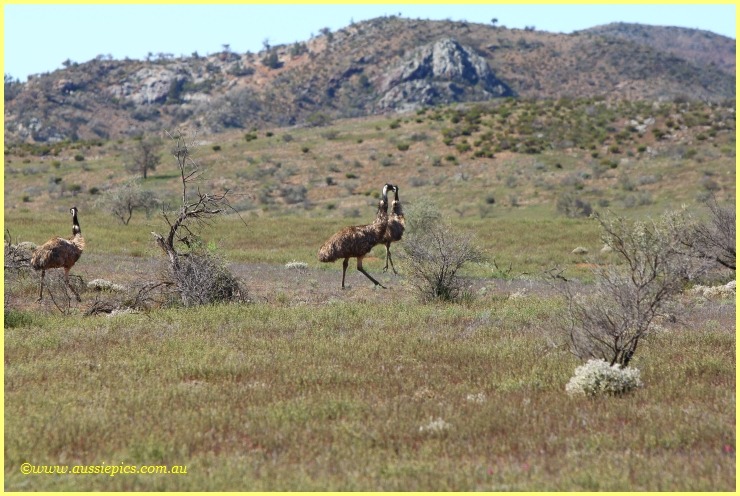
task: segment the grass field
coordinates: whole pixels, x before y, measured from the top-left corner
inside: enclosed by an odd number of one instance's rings
[[[669,326],[646,341],[634,363],[642,372],[645,387],[623,398],[580,399],[567,397],[563,388],[578,362],[564,350],[550,346],[557,339],[552,323],[562,306],[556,297],[511,297],[502,287],[466,306],[428,305],[392,301],[398,290],[378,291],[354,288],[356,301],[327,300],[323,304],[287,305],[264,303],[162,311],[141,315],[84,318],[23,313],[22,324],[5,332],[5,490],[588,490],[734,490],[735,480],[735,347],[733,302],[705,304],[694,310],[686,326]],[[55,465],[146,464],[187,466],[188,475],[20,475],[23,462]]]
[[[586,218],[569,218],[557,212],[556,199],[567,193],[629,217],[654,216],[683,204],[698,212],[698,200],[713,191],[721,201],[735,201],[734,138],[722,129],[694,141],[654,142],[652,136],[625,139],[620,157],[587,149],[551,149],[532,154],[497,151],[497,158],[473,158],[441,142],[450,118],[421,115],[400,119],[374,118],[343,122],[329,128],[260,131],[258,139],[245,141],[243,132],[208,137],[198,158],[212,169],[203,187],[233,189],[240,216],[229,214],[203,230],[204,241],[227,260],[248,291],[249,302],[189,308],[155,308],[142,313],[82,317],[96,299],[108,297],[87,289],[63,316],[48,298],[37,304],[38,276],[5,272],[5,490],[10,491],[132,490],[383,491],[734,491],[736,484],[736,308],[734,298],[709,300],[684,293],[678,320],[661,322],[641,345],[631,365],[641,370],[644,387],[622,397],[580,398],[567,396],[564,387],[580,362],[569,353],[558,325],[565,303],[546,282],[544,271],[557,267],[585,292],[593,281],[590,265],[616,263],[614,255],[602,254],[597,222]],[[126,179],[120,164],[133,145],[124,141],[70,146],[55,156],[16,151],[6,156],[4,224],[15,241],[40,241],[70,232],[69,205],[77,203],[87,248],[72,272],[86,282],[101,278],[126,286],[156,277],[164,258],[152,241],[151,231],[164,232],[163,219],[136,212],[129,225],[121,225],[98,204],[99,194]],[[315,257],[321,243],[342,226],[372,221],[379,187],[388,180],[400,186],[409,217],[425,201],[435,201],[456,228],[473,233],[488,262],[465,268],[466,297],[457,304],[420,304],[408,282],[401,243],[393,246],[400,274],[382,273],[384,249],[376,246],[364,267],[390,289],[378,290],[356,270],[347,271],[348,290],[340,290],[341,264],[320,264]],[[23,474],[24,464],[70,467],[185,466],[188,474]],[[166,158],[144,185],[168,200],[178,185]],[[74,197],[58,184],[81,185]],[[306,262],[304,269],[287,269],[290,261]],[[586,256],[571,253],[579,245],[590,251]],[[656,153],[638,152],[649,144]]]

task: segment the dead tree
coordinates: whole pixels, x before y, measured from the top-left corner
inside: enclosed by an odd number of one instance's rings
[[[232,208],[228,201],[228,189],[221,194],[203,193],[198,187],[193,194],[190,187],[201,177],[202,170],[192,157],[192,153],[195,146],[194,139],[188,140],[187,136],[181,132],[167,134],[174,144],[172,151],[178,166],[182,188],[179,209],[168,212],[163,204],[161,213],[169,229],[166,236],[152,231],[156,243],[168,257],[170,268],[183,303],[187,305],[193,300],[183,292],[185,285],[176,284],[189,274],[193,266],[190,259],[203,257],[194,253],[199,241],[198,230],[209,223],[215,217]],[[214,276],[214,280],[224,281],[228,279],[230,283],[235,283],[235,279]],[[228,295],[235,291],[226,291]],[[208,289],[200,287],[201,291]]]

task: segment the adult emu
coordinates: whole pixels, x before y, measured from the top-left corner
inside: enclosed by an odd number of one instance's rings
[[[39,297],[37,301],[41,301],[43,294],[44,278],[46,270],[57,268],[63,268],[65,272],[65,282],[75,295],[78,302],[81,301],[79,294],[72,287],[69,282],[69,271],[79,259],[85,247],[85,241],[82,235],[77,215],[79,210],[75,206],[70,209],[73,224],[72,231],[72,237],[68,239],[57,237],[52,238],[35,250],[31,259],[31,266],[36,270],[41,272],[41,277]]]
[[[386,261],[383,271],[387,272],[389,261],[394,273],[398,274],[393,264],[390,248],[392,242],[400,241],[405,229],[405,219],[401,203],[398,194],[399,189],[397,185],[393,188],[395,197],[391,205],[391,213],[388,219],[386,231],[383,238],[383,242],[386,247]]]
[[[357,270],[361,272],[377,286],[386,288],[366,272],[362,266],[362,260],[372,249],[376,245],[381,243],[386,231],[388,223],[388,206],[387,193],[389,189],[393,189],[393,185],[387,183],[383,188],[381,198],[375,220],[372,224],[357,226],[348,226],[339,231],[326,241],[323,246],[319,249],[318,258],[320,262],[333,262],[339,259],[344,259],[343,264],[342,286],[344,290],[346,272],[350,258],[357,258]]]

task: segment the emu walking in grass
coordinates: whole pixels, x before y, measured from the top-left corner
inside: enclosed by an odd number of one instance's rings
[[[79,294],[73,289],[69,282],[69,271],[79,259],[85,247],[85,241],[82,235],[77,215],[78,211],[77,207],[72,207],[70,211],[72,218],[73,225],[72,230],[72,237],[68,239],[57,237],[52,238],[35,250],[31,259],[31,266],[36,270],[41,272],[40,293],[37,301],[42,300],[45,271],[49,269],[59,268],[63,268],[65,272],[65,282],[75,295],[78,302],[81,301]]]
[[[394,273],[398,274],[393,264],[390,248],[391,243],[401,240],[405,227],[405,219],[401,203],[398,194],[399,189],[397,185],[393,187],[395,198],[391,205],[391,213],[388,219],[388,222],[383,241],[386,247],[386,261],[383,271],[387,272],[389,261]]]
[[[372,249],[376,245],[382,242],[388,223],[388,206],[387,193],[389,189],[393,189],[393,185],[387,183],[383,188],[381,198],[375,220],[372,224],[346,227],[339,231],[326,241],[317,254],[320,262],[332,262],[343,258],[342,288],[345,288],[345,280],[346,272],[350,258],[357,258],[357,270],[361,272],[377,286],[386,288],[366,272],[362,266],[362,260]]]

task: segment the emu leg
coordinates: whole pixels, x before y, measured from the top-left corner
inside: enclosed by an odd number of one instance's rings
[[[40,288],[39,296],[37,300],[37,301],[41,301],[42,300],[43,292],[43,286],[44,282],[45,270],[42,269],[41,273]]]
[[[345,287],[345,279],[346,271],[348,266],[349,260],[349,258],[345,258],[343,262],[343,266],[342,285],[342,289],[346,288]]]
[[[69,268],[64,267],[65,275],[65,281],[68,288],[73,292],[76,297],[77,302],[81,302],[81,299],[79,295],[76,290],[72,287],[69,281]]]
[[[386,272],[388,268],[389,261],[394,274],[398,274],[394,266],[392,259],[390,248],[390,243],[386,243],[386,263],[383,271]]]
[[[357,262],[357,270],[361,272],[376,285],[382,287],[383,289],[387,289],[364,270],[362,266],[362,258],[364,257],[358,257]]]

